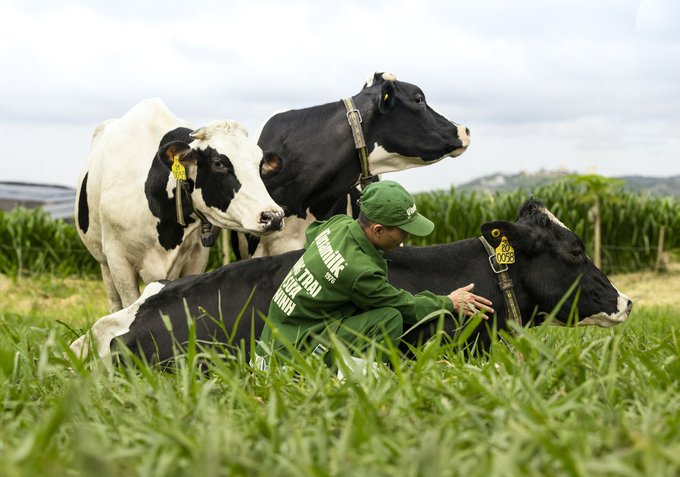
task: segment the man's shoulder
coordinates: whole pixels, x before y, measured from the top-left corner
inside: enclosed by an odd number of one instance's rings
[[[307,249],[310,243],[323,231],[329,228],[334,229],[345,227],[349,227],[355,220],[346,215],[335,215],[331,219],[323,221],[315,221],[309,224],[306,230],[306,240],[305,249]]]

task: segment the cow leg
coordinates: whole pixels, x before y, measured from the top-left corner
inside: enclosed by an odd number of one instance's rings
[[[112,285],[116,291],[122,304],[121,308],[109,311],[113,313],[129,306],[133,303],[140,297],[139,284],[138,282],[139,278],[138,274],[130,264],[125,256],[118,251],[111,253],[107,253],[108,264]],[[107,290],[110,288],[107,283]]]
[[[189,260],[182,270],[180,276],[181,277],[192,275],[199,275],[204,273],[206,269],[209,258],[210,249],[204,247],[199,243],[190,250],[190,256]]]
[[[105,286],[107,292],[109,313],[112,314],[122,309],[123,308],[121,298],[115,285],[109,269],[108,265],[105,264],[101,264],[101,268],[102,276]]]

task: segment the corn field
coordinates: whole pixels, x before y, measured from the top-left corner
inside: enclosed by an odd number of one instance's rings
[[[438,244],[479,236],[481,223],[496,220],[514,221],[519,207],[530,196],[540,199],[564,224],[578,234],[586,244],[588,252],[592,256],[593,250],[594,224],[588,217],[593,205],[582,200],[583,196],[578,186],[567,182],[558,182],[545,186],[540,186],[531,190],[521,189],[508,193],[456,192],[454,187],[448,192],[440,190],[415,195],[419,211],[434,222],[437,228],[428,237],[411,237],[409,244],[422,246]],[[614,193],[601,198],[600,209],[602,228],[602,268],[605,273],[631,271],[653,268],[657,259],[659,234],[662,225],[665,229],[663,250],[677,252],[680,248],[680,199],[672,197],[654,197],[618,189]],[[80,239],[75,227],[60,220],[54,220],[40,208],[33,210],[18,208],[9,213],[0,212],[0,273],[12,276],[41,274],[82,275],[100,275],[99,265],[89,253]],[[222,263],[222,241],[218,239],[210,254],[208,269],[219,268]]]
[[[436,227],[433,233],[425,237],[412,237],[409,243],[422,246],[449,242],[479,236],[481,223],[497,220],[514,221],[519,207],[525,200],[532,196],[543,201],[551,212],[568,227],[580,236],[586,245],[588,253],[592,256],[593,250],[594,225],[588,216],[593,204],[582,201],[581,188],[567,182],[558,182],[545,186],[540,186],[531,190],[519,189],[510,193],[487,193],[469,192],[457,193],[453,187],[448,193],[441,190],[415,195],[418,211],[434,222]],[[664,250],[679,250],[680,243],[680,199],[671,197],[653,197],[617,188],[616,193],[600,198],[600,210],[602,226],[602,268],[605,273],[631,271],[653,267],[657,259],[660,227],[665,226]]]
[[[75,227],[59,219],[55,220],[41,208],[29,209],[19,207],[8,213],[0,211],[0,273],[13,276],[46,274],[69,275],[101,275],[99,265],[82,242]]]

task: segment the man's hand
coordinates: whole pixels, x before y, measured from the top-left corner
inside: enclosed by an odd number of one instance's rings
[[[474,283],[467,286],[456,290],[447,296],[452,300],[454,307],[454,311],[457,315],[462,308],[467,316],[471,316],[477,311],[484,309],[493,314],[495,310],[491,307],[492,302],[482,297],[475,295],[471,292],[474,287]],[[488,315],[482,314],[484,319],[488,320]]]

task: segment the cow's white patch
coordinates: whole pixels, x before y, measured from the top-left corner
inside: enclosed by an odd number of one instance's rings
[[[612,284],[612,288],[613,286],[619,294],[617,301],[617,311],[609,314],[602,312],[580,320],[579,326],[586,326],[593,325],[603,327],[610,327],[621,323],[625,321],[629,315],[628,303],[630,302],[629,297],[622,293]]]
[[[306,237],[305,233],[307,226],[317,219],[307,208],[307,219],[301,219],[295,216],[286,218],[286,222],[285,233],[277,233],[259,238],[260,242],[256,251],[252,257],[258,257],[281,254],[293,250],[302,249],[306,241]],[[245,249],[247,253],[247,244]]]
[[[369,157],[369,161],[371,172],[375,175],[389,172],[405,170],[410,168],[419,167],[436,163],[447,157],[455,157],[461,154],[465,151],[466,147],[459,148],[445,155],[438,159],[431,161],[425,161],[421,158],[417,157],[409,157],[389,152],[375,142],[374,148]]]
[[[457,128],[459,138],[462,143],[462,147],[455,150],[457,151],[461,151],[456,154],[452,155],[452,157],[458,156],[464,152],[470,143],[470,138],[467,133],[465,126],[455,124]]]
[[[101,318],[93,325],[92,329],[75,341],[70,347],[73,352],[82,359],[86,358],[93,339],[95,349],[107,368],[111,368],[111,354],[110,345],[112,340],[115,336],[119,336],[128,332],[130,326],[134,321],[139,307],[150,297],[158,293],[165,285],[158,282],[155,282],[148,285],[138,300],[128,307],[113,314]]]
[[[591,316],[582,319],[576,324],[579,326],[588,326],[611,327],[625,321],[629,315],[630,309],[629,311],[628,303],[630,302],[629,297],[622,293],[612,284],[612,285],[619,295],[617,299],[617,310],[612,313],[601,312]],[[550,326],[567,326],[562,322],[557,320],[553,320]]]

